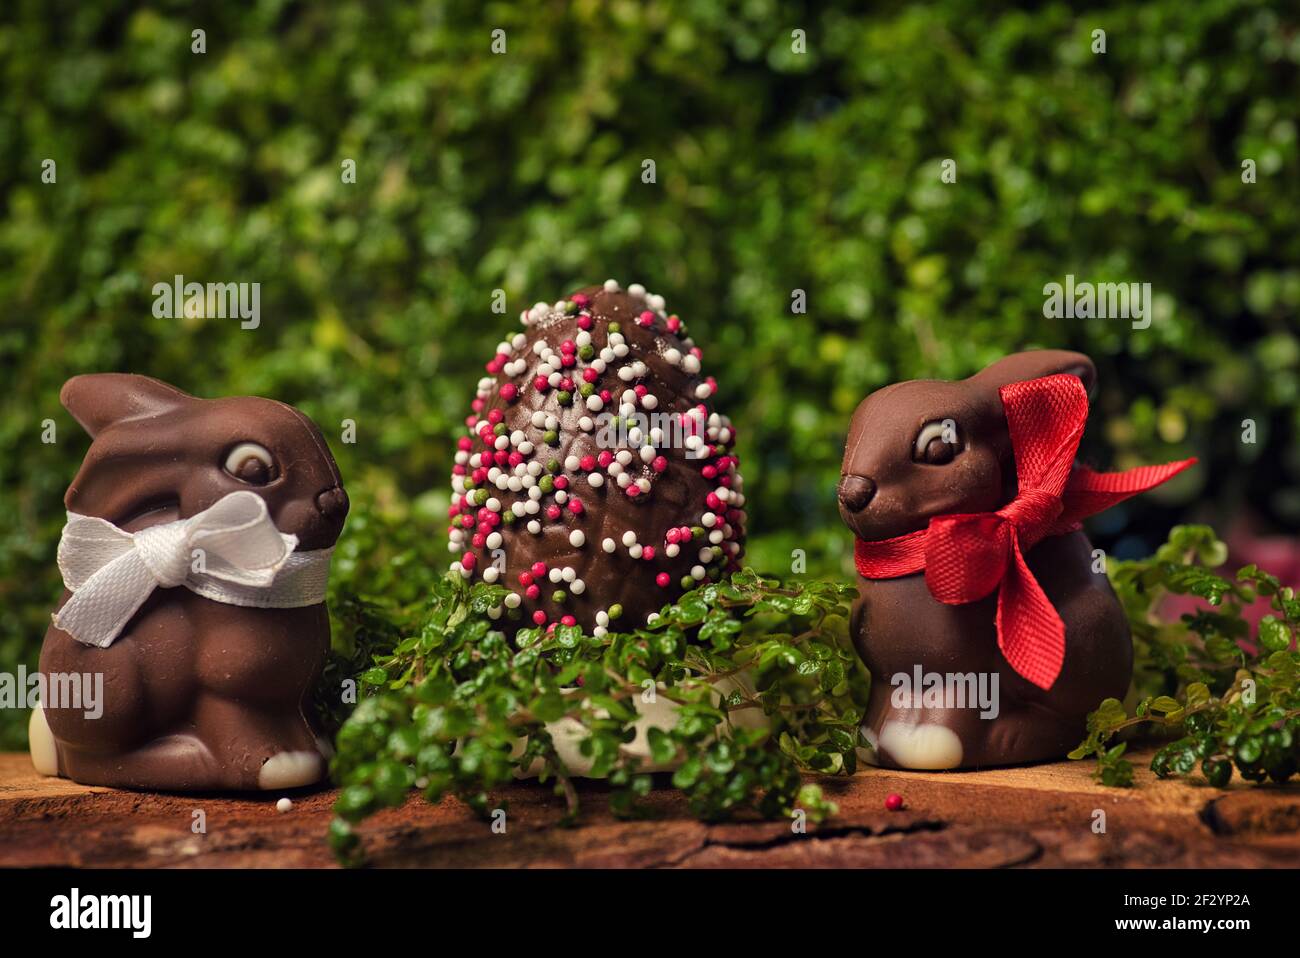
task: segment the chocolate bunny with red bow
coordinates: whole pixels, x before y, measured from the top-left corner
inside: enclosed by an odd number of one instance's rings
[[[283,789],[315,783],[325,774],[328,745],[319,740],[306,711],[309,696],[324,664],[331,630],[323,598],[330,552],[342,528],[349,504],[334,460],[318,428],[301,411],[255,396],[201,400],[157,380],[125,373],[76,376],[64,385],[60,400],[94,440],[64,500],[70,516],[58,552],[66,589],[39,658],[46,699],[30,720],[32,757],[39,771],[89,784],[170,790]],[[102,701],[93,712],[52,700],[64,676],[102,676]]]
[[[1127,619],[1078,520],[1171,477],[1193,461],[1103,475],[1074,464],[1096,375],[1092,361],[1081,353],[1047,350],[1010,355],[962,382],[916,381],[892,384],[866,397],[852,417],[838,492],[841,517],[855,534],[859,593],[850,624],[856,646],[873,679],[862,727],[868,761],[891,767],[926,769],[993,766],[1061,758],[1084,737],[1086,715],[1108,697],[1123,698],[1130,682],[1133,654]]]

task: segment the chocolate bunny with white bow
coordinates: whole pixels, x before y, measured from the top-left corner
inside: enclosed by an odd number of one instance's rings
[[[318,428],[302,412],[282,403],[251,396],[201,400],[155,379],[125,373],[76,376],[64,385],[60,400],[94,440],[64,500],[70,515],[58,556],[67,588],[45,638],[39,665],[49,695],[65,676],[103,675],[100,716],[50,700],[34,711],[30,728],[32,758],[39,771],[88,784],[181,791],[283,789],[315,783],[326,773],[328,745],[319,740],[306,711],[328,651],[330,628],[323,597],[329,557],[347,515],[348,501],[334,460]]]
[[[851,421],[838,493],[841,516],[857,537],[858,594],[850,631],[873,680],[862,728],[868,761],[891,767],[930,769],[1007,765],[1062,757],[1084,737],[1086,715],[1108,697],[1123,698],[1131,677],[1133,653],[1126,617],[1078,520],[1179,473],[1190,461],[1102,475],[1074,464],[1096,374],[1090,358],[1078,353],[1049,350],[1012,354],[962,382],[916,381],[888,385],[862,400]]]

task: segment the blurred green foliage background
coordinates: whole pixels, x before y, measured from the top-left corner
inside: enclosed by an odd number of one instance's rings
[[[56,398],[68,375],[107,369],[151,374],[201,395],[260,393],[300,405],[329,435],[354,502],[336,572],[369,593],[411,599],[447,560],[442,529],[453,434],[494,344],[516,328],[519,308],[610,277],[647,284],[689,323],[721,385],[720,406],[737,422],[751,511],[751,559],[763,569],[788,573],[791,549],[806,549],[810,575],[848,570],[849,539],[838,523],[833,494],[848,416],[865,393],[897,378],[966,376],[1010,349],[1051,346],[1086,350],[1099,362],[1102,386],[1087,449],[1106,466],[1199,454],[1204,467],[1099,525],[1100,541],[1130,551],[1157,544],[1176,518],[1251,514],[1267,529],[1294,529],[1300,517],[1299,163],[1300,27],[1296,7],[1241,0],[1148,0],[1090,10],[1059,2],[997,13],[978,0],[894,3],[656,0],[552,2],[63,2],[8,0],[0,16],[0,670],[33,665],[59,586],[54,560],[64,492],[88,444]],[[1045,320],[1043,286],[1070,273],[1082,280],[1151,282],[1158,306],[1149,330],[1118,320]],[[242,331],[237,320],[155,319],[151,287],[178,274],[197,282],[260,282],[262,326]],[[21,747],[25,729],[12,711],[0,717],[0,746]],[[356,445],[337,443],[343,419],[357,421]],[[940,183],[943,159],[957,160],[957,183]],[[1258,443],[1241,443],[1242,420],[1257,422]],[[791,314],[793,290],[807,292],[807,314]],[[507,293],[507,315],[490,311],[496,288]],[[44,419],[56,421],[58,442],[41,443]],[[1106,53],[1092,53],[1092,30],[1106,30]],[[655,160],[657,183],[642,183],[642,160]],[[1255,161],[1258,182],[1242,183],[1242,160]],[[44,160],[56,160],[57,182],[41,182]],[[356,184],[341,182],[344,160],[356,161]],[[206,31],[206,53],[191,52],[195,28]],[[490,51],[495,29],[505,30],[506,53]]]

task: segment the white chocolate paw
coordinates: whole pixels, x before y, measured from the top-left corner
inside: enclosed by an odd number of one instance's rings
[[[315,783],[323,777],[326,766],[321,755],[313,751],[288,751],[274,755],[264,763],[259,773],[258,782],[259,788],[263,790],[275,790],[299,787]]]
[[[45,718],[42,706],[38,705],[33,709],[29,722],[29,747],[31,759],[38,773],[45,776],[58,776],[57,747],[53,735]]]
[[[956,768],[961,764],[963,753],[961,741],[953,730],[945,726],[934,724],[909,725],[897,722],[886,722],[879,734],[878,748],[886,752],[900,767],[921,770],[936,770]]]

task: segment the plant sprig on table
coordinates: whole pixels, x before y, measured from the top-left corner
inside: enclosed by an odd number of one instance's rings
[[[1114,563],[1109,574],[1128,617],[1134,640],[1136,704],[1130,709],[1116,699],[1106,699],[1088,718],[1088,735],[1069,757],[1096,757],[1098,780],[1109,786],[1131,786],[1133,767],[1124,756],[1127,743],[1109,744],[1117,732],[1139,726],[1177,737],[1157,751],[1150,766],[1159,777],[1191,774],[1198,768],[1210,784],[1221,787],[1230,782],[1234,767],[1249,782],[1284,782],[1300,768],[1300,655],[1292,639],[1300,622],[1300,600],[1274,576],[1249,564],[1230,579],[1211,571],[1226,562],[1227,549],[1207,526],[1175,526],[1167,542],[1149,559]],[[1210,607],[1171,621],[1159,618],[1159,604],[1169,593],[1201,597]],[[1242,610],[1264,599],[1272,608],[1253,632]]]
[[[350,596],[340,619],[362,633],[353,646],[373,653],[375,663],[361,674],[362,699],[339,729],[333,773],[341,787],[329,838],[344,861],[358,861],[361,841],[353,826],[377,811],[402,804],[413,787],[433,803],[453,793],[482,816],[492,812],[491,790],[512,780],[517,770],[534,767],[565,801],[568,820],[579,812],[577,792],[545,726],[566,717],[580,724],[587,735],[579,747],[595,775],[607,776],[611,809],[622,817],[636,815],[653,782],[626,747],[634,738],[638,701],[645,695],[663,696],[675,704],[676,725],[646,736],[653,761],[677,763],[671,784],[685,793],[693,815],[712,821],[747,812],[770,818],[790,815],[797,807],[815,822],[836,810],[816,785],[805,784],[801,773],[851,774],[856,768],[856,736],[868,680],[847,638],[847,603],[854,590],[835,582],[779,583],[747,569],[722,582],[704,584],[665,608],[652,625],[595,637],[576,626],[520,629],[512,641],[498,627],[505,588],[448,576],[436,580],[428,604],[413,617]],[[744,673],[754,693],[738,688],[723,699],[712,684]],[[733,726],[732,717],[752,710],[768,716],[768,729]]]

